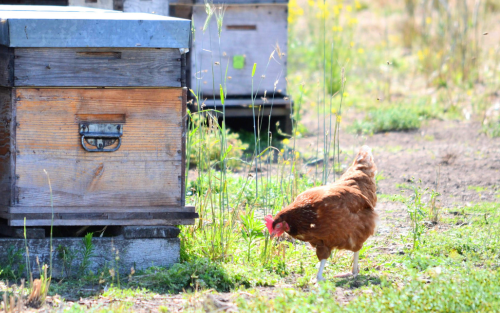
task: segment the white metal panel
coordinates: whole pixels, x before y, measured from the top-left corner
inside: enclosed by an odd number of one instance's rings
[[[229,5],[225,11],[219,49],[219,40],[215,16],[211,20],[208,29],[203,33],[203,26],[207,16],[204,6],[193,6],[193,19],[196,30],[192,46],[191,65],[191,89],[202,91],[204,98],[211,98],[214,89],[217,97],[220,92],[220,84],[224,85],[226,67],[229,61],[227,73],[228,78],[226,82],[228,96],[250,95],[252,91],[252,72],[253,64],[257,62],[253,91],[262,95],[266,89],[269,95],[273,92],[275,81],[278,80],[275,88],[285,95],[286,83],[287,33],[287,4],[239,6]],[[233,68],[233,59],[234,55],[245,55],[245,63],[242,69]],[[278,44],[281,49],[281,59],[276,51],[270,60],[270,55]]]

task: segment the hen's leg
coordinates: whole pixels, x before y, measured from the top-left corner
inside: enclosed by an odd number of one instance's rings
[[[322,275],[323,270],[327,260],[326,259],[322,259],[320,262],[320,265],[319,270],[317,276],[317,281],[321,281],[325,280]]]
[[[358,263],[359,259],[359,251],[358,251],[354,253],[353,262],[353,266],[352,273],[355,278],[358,275],[359,271],[359,267]]]
[[[359,258],[359,251],[355,252],[354,251],[353,261],[353,265],[352,272],[344,273],[335,275],[334,277],[341,278],[352,276],[356,277],[358,275],[359,271],[359,264],[358,266]]]
[[[322,275],[326,262],[329,257],[331,253],[331,249],[324,245],[323,241],[316,243],[310,243],[314,246],[316,246],[316,252],[317,256],[320,261],[320,265],[319,270],[317,276],[317,281],[320,281],[325,280]]]

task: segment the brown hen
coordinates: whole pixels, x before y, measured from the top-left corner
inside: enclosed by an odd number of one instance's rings
[[[363,146],[358,153],[352,165],[341,177],[338,181],[330,185],[312,188],[298,195],[294,202],[278,213],[274,218],[270,215],[266,216],[266,225],[272,237],[281,235],[285,232],[294,238],[308,242],[315,248],[317,256],[320,261],[320,266],[317,276],[317,280],[324,280],[322,274],[325,264],[331,253],[332,249],[343,249],[353,251],[354,255],[352,273],[340,274],[335,277],[343,277],[351,275],[357,276],[359,270],[358,265],[359,251],[367,239],[374,234],[378,217],[374,209],[377,201],[375,177],[377,170],[371,150],[368,146]]]

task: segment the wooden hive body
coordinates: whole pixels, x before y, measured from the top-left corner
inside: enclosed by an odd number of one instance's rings
[[[152,41],[142,41],[137,48],[125,42],[115,42],[109,47],[93,47],[83,41],[82,47],[55,47],[42,38],[16,47],[15,30],[10,33],[9,44],[0,46],[0,218],[6,219],[11,226],[51,226],[53,212],[55,225],[176,225],[193,223],[196,215],[193,207],[186,207],[184,201],[186,89],[183,85],[185,57],[182,53],[184,47],[176,47],[175,40],[162,46]],[[87,127],[113,126],[120,130],[113,143],[103,149],[97,143],[106,140],[99,137],[82,139],[82,126]],[[182,21],[180,27],[189,31],[189,21]],[[178,46],[189,46],[188,38]]]
[[[215,18],[211,19],[207,29],[203,34],[203,29],[206,17],[205,7],[201,5],[195,5],[192,12],[192,16],[196,30],[196,40],[192,43],[190,74],[190,82],[192,89],[199,90],[202,94],[211,98],[215,86],[216,94],[219,95],[218,86],[227,86],[227,97],[245,97],[257,92],[262,96],[266,90],[269,95],[273,93],[276,81],[276,96],[286,95],[287,35],[288,31],[287,26],[288,9],[286,3],[278,4],[248,5],[228,4],[225,9],[219,50],[219,41],[217,23]],[[251,75],[254,63],[257,64],[253,88]],[[272,51],[279,47],[281,55],[275,52],[271,58]],[[229,79],[225,79],[226,66]],[[223,76],[221,81],[220,70],[222,70]],[[222,64],[214,66],[215,61]],[[212,83],[212,70],[214,74]],[[240,62],[234,58],[240,58]]]
[[[221,84],[225,91],[225,116],[233,121],[247,120],[253,118],[252,107],[257,106],[264,117],[272,113],[271,130],[275,129],[276,121],[280,122],[279,128],[286,133],[291,133],[292,124],[290,119],[293,103],[287,93],[286,74],[287,76],[288,0],[213,0],[216,8],[224,4],[224,12],[220,43],[219,41],[217,21],[214,15],[205,27],[205,21],[207,16],[204,0],[170,0],[170,16],[192,19],[195,27],[195,33],[190,52],[187,59],[187,85],[197,93],[200,99],[208,99],[204,102],[205,108],[221,108],[220,89]],[[254,78],[252,79],[253,64],[257,64]],[[197,106],[190,106],[191,111],[197,111]],[[253,99],[252,94],[257,95]]]

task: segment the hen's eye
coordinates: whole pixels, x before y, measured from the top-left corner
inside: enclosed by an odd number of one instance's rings
[[[281,228],[283,226],[281,224],[277,224],[276,227],[277,228]]]

